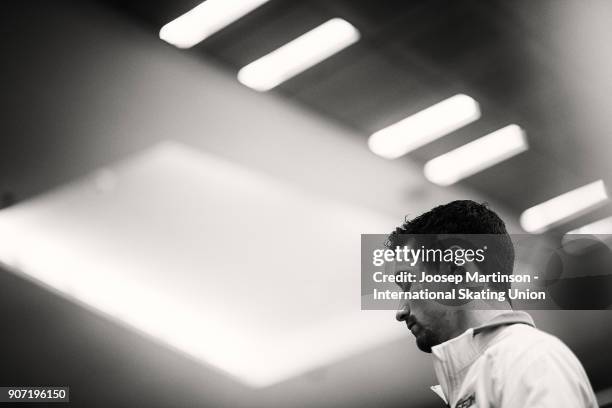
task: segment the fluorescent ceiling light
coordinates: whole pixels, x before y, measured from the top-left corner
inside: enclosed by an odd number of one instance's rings
[[[517,125],[512,124],[500,129],[431,160],[425,164],[424,171],[426,178],[433,183],[444,186],[448,186],[516,155],[528,149],[526,138],[522,129]]]
[[[590,247],[598,242],[609,242],[612,238],[612,217],[607,217],[602,219],[585,225],[568,232],[563,236],[563,241],[564,249],[568,252],[578,252]],[[588,234],[588,237],[583,236]]]
[[[480,118],[480,110],[479,105],[472,97],[462,94],[458,94],[376,132],[371,135],[368,141],[369,148],[376,154],[385,158],[394,159],[403,155],[454,131]]]
[[[612,217],[606,217],[606,218],[590,223],[568,232],[567,234],[588,234],[599,235],[612,234]]]
[[[268,1],[269,0],[208,0],[163,26],[160,30],[159,34],[159,38],[179,48],[190,48],[221,29],[237,20]]]
[[[523,212],[520,218],[520,223],[523,229],[529,232],[538,233],[546,231],[547,229],[560,223],[583,214],[606,202],[608,198],[607,192],[603,180],[597,181],[573,190],[551,199],[528,209]]]
[[[356,42],[360,37],[358,30],[348,22],[340,18],[335,18],[328,21],[242,68],[238,74],[238,80],[245,85],[259,91],[266,91],[271,89],[292,77],[302,72]]]
[[[268,386],[406,335],[385,311],[362,311],[360,293],[360,234],[364,231],[387,231],[394,222],[391,218],[347,203],[330,200],[263,174],[179,144],[164,143],[109,168],[47,194],[0,211],[0,262],[52,289],[176,349],[253,387]],[[100,183],[100,177],[113,181]]]

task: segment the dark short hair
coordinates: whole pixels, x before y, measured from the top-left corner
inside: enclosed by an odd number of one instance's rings
[[[406,235],[423,234],[476,234],[499,235],[492,240],[486,259],[486,268],[490,271],[511,275],[514,267],[514,246],[507,232],[504,221],[484,203],[481,204],[471,200],[457,200],[438,206],[427,212],[411,220],[406,217],[405,222],[389,235],[386,246],[390,248],[406,245]],[[510,290],[510,283],[491,284],[497,290]]]

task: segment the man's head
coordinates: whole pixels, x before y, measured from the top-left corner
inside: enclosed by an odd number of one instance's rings
[[[514,249],[504,223],[499,216],[485,205],[469,200],[458,200],[437,207],[411,220],[407,220],[388,237],[387,246],[392,249],[407,245],[413,247],[420,243],[414,241],[414,235],[488,234],[497,236],[492,243],[494,247],[489,249],[486,259],[486,269],[512,275],[514,263]],[[431,352],[432,347],[456,336],[469,327],[470,314],[465,310],[429,300],[406,300],[397,313],[397,320],[405,322],[416,338],[417,345],[422,351]],[[429,274],[457,274],[457,266],[450,263],[419,263],[414,266],[412,272],[420,273],[422,270]],[[416,283],[408,287],[402,287],[406,291],[417,291],[423,288],[422,284]],[[490,284],[491,289],[508,291],[508,284]]]

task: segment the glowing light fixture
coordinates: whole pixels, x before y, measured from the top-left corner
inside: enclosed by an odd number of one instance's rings
[[[512,124],[500,129],[431,160],[425,164],[424,171],[426,178],[437,185],[448,186],[516,155],[528,149],[526,138],[522,129],[517,125]]]
[[[591,234],[595,235],[602,234],[612,234],[612,216],[602,219],[585,225],[570,231],[566,234]]]
[[[551,227],[578,216],[595,208],[605,203],[608,199],[608,195],[603,181],[599,180],[570,191],[528,209],[523,212],[520,218],[520,223],[523,229],[529,232],[536,233],[544,232]]]
[[[238,74],[238,80],[245,85],[259,91],[266,91],[271,89],[292,77],[302,72],[356,42],[360,37],[358,30],[348,22],[340,18],[334,18],[313,29],[266,55],[252,62],[241,69]]]
[[[610,242],[612,239],[612,216],[610,216],[582,226],[566,233],[563,237],[563,242],[565,250],[569,252],[583,250],[590,247],[598,242]]]
[[[0,263],[39,282],[60,294],[169,345],[254,387],[268,386],[405,335],[383,311],[361,311],[360,282],[354,275],[360,267],[360,235],[364,230],[387,231],[394,222],[388,216],[304,191],[267,175],[176,143],[166,142],[95,174],[51,192],[0,211]]]
[[[268,1],[269,0],[207,0],[186,13],[173,20],[162,27],[159,33],[159,38],[179,48],[189,48],[197,44],[221,29],[237,20]]]
[[[462,94],[458,94],[378,131],[372,134],[368,141],[369,148],[376,154],[388,159],[393,159],[397,158],[458,129],[480,118],[481,112],[478,104],[472,97]]]

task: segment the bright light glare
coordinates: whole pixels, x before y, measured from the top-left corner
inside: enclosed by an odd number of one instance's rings
[[[594,245],[598,242],[603,242],[610,241],[612,234],[612,216],[610,216],[582,226],[566,233],[563,238],[563,242],[566,252],[580,252]],[[584,239],[586,234],[591,239]]]
[[[549,228],[569,219],[574,218],[604,203],[608,200],[607,192],[603,181],[599,180],[568,192],[525,210],[520,217],[520,221],[522,228],[528,232],[537,233],[544,232]]]
[[[517,125],[512,124],[507,126],[471,142],[431,160],[425,164],[424,171],[426,178],[433,183],[444,186],[448,186],[516,155],[528,149],[526,138],[522,129]]]
[[[568,232],[569,235],[574,234],[588,234],[595,235],[612,234],[612,217],[606,217],[606,218],[590,223]]]
[[[237,20],[268,1],[269,0],[208,0],[163,26],[159,33],[159,38],[179,48],[189,48],[197,44],[221,29]]]
[[[360,264],[359,239],[361,232],[387,230],[395,223],[388,216],[304,191],[275,178],[175,143],[167,142],[104,170],[112,175],[112,188],[99,189],[99,173],[0,211],[0,262],[79,302],[254,387],[268,386],[405,335],[386,315],[387,311],[361,311],[360,280],[353,277]],[[278,236],[287,236],[287,225],[300,232],[279,241]],[[227,245],[236,241],[238,230],[240,245]]]
[[[481,112],[478,104],[472,97],[462,94],[458,94],[447,99],[372,134],[368,141],[369,148],[376,154],[388,159],[394,159],[420,147],[456,130],[480,118]]]
[[[330,20],[242,68],[238,74],[238,80],[245,85],[259,91],[267,91],[322,61],[359,40],[360,34],[354,26],[339,17]]]

